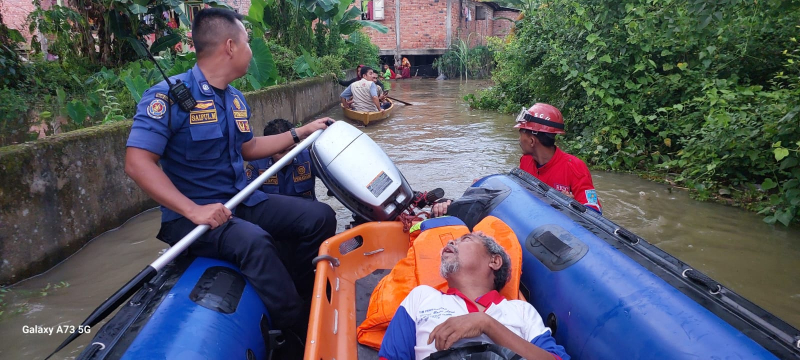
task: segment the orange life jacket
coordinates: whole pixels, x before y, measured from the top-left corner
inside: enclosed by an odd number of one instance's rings
[[[379,349],[386,330],[397,309],[411,290],[420,285],[429,285],[443,292],[448,290],[447,281],[439,275],[441,249],[450,241],[469,233],[469,229],[461,221],[453,217],[444,217],[427,220],[421,223],[419,231],[412,228],[410,236],[411,244],[406,257],[398,262],[391,271],[376,286],[371,296],[366,319],[357,329],[358,343]],[[511,260],[511,274],[508,282],[500,292],[506,299],[519,299],[519,288],[521,272],[522,256],[521,246],[513,230],[501,220],[492,216],[487,216],[474,227],[474,231],[480,231],[493,238],[505,249]]]

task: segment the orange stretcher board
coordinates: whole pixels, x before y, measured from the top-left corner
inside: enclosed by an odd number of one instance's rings
[[[374,222],[361,225],[341,233],[325,241],[320,248],[319,255],[331,257],[316,263],[316,274],[309,326],[304,358],[308,360],[349,359],[358,359],[358,346],[356,334],[357,323],[356,314],[356,281],[363,278],[380,269],[390,269],[407,254],[409,246],[409,235],[405,233],[401,222]]]

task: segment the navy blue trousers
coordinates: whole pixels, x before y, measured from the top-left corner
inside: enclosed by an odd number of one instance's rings
[[[190,246],[189,253],[195,256],[215,258],[230,262],[236,265],[255,289],[267,308],[274,329],[291,329],[304,339],[308,321],[314,281],[314,269],[311,264],[312,259],[318,255],[319,247],[323,241],[335,234],[336,226],[335,212],[326,204],[298,197],[270,194],[269,199],[252,207],[241,205],[235,209],[233,218],[217,228],[207,232]],[[157,238],[172,246],[197,226],[184,217],[163,224]]]

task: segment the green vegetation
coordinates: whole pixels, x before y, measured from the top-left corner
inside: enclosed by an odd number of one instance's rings
[[[132,118],[137,103],[146,89],[162,80],[160,74],[146,58],[144,39],[149,36],[155,38],[149,48],[169,76],[187,71],[195,64],[195,53],[182,51],[175,45],[191,43],[186,27],[172,28],[160,14],[173,10],[185,27],[189,22],[180,0],[77,0],[69,7],[53,6],[45,10],[35,1],[36,10],[29,15],[31,33],[41,32],[49,40],[45,43],[35,36],[30,43],[31,53],[28,58],[19,57],[17,51],[25,40],[18,31],[6,27],[0,19],[0,146],[32,140],[41,134],[47,135]],[[278,0],[254,0],[245,22],[251,37],[252,60],[247,75],[231,84],[243,91],[251,91],[301,78],[333,73],[340,76],[342,68],[354,67],[358,63],[378,64],[378,49],[367,36],[357,31],[363,26],[372,26],[385,33],[386,28],[375,23],[360,21],[361,11],[356,7],[349,8],[353,0],[315,0],[302,2]],[[227,7],[223,2],[204,0],[207,5]]]
[[[526,17],[516,23],[514,36],[509,42],[491,42],[497,67],[493,74],[495,87],[466,98],[474,107],[513,113],[536,102],[548,102],[564,110],[568,133],[561,145],[600,169],[644,172],[688,187],[699,199],[716,199],[761,211],[766,222],[787,224],[800,219],[800,49],[800,2],[775,0],[758,1],[726,0],[709,2],[701,0],[554,0],[525,7]]]
[[[351,7],[353,0],[311,0],[307,1],[267,0],[253,0],[246,19],[249,23],[254,36],[267,38],[271,48],[281,53],[278,67],[282,81],[333,73],[339,78],[342,68],[353,68],[359,63],[378,64],[378,47],[372,44],[368,36],[358,31],[362,26],[368,26],[385,33],[388,29],[378,23],[360,20],[361,10],[356,6]]]
[[[467,40],[459,39],[453,42],[448,50],[440,57],[434,61],[433,67],[437,68],[439,73],[444,75],[451,79],[458,78],[462,78],[467,81],[471,78],[484,78],[488,77],[494,65],[492,48],[486,46],[480,45],[470,48],[471,34],[467,38]],[[490,42],[497,42],[497,38],[489,38]]]

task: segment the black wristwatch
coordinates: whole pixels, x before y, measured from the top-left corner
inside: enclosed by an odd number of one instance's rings
[[[291,128],[290,131],[291,134],[295,144],[300,142],[300,139],[297,134],[295,130],[295,128]]]

